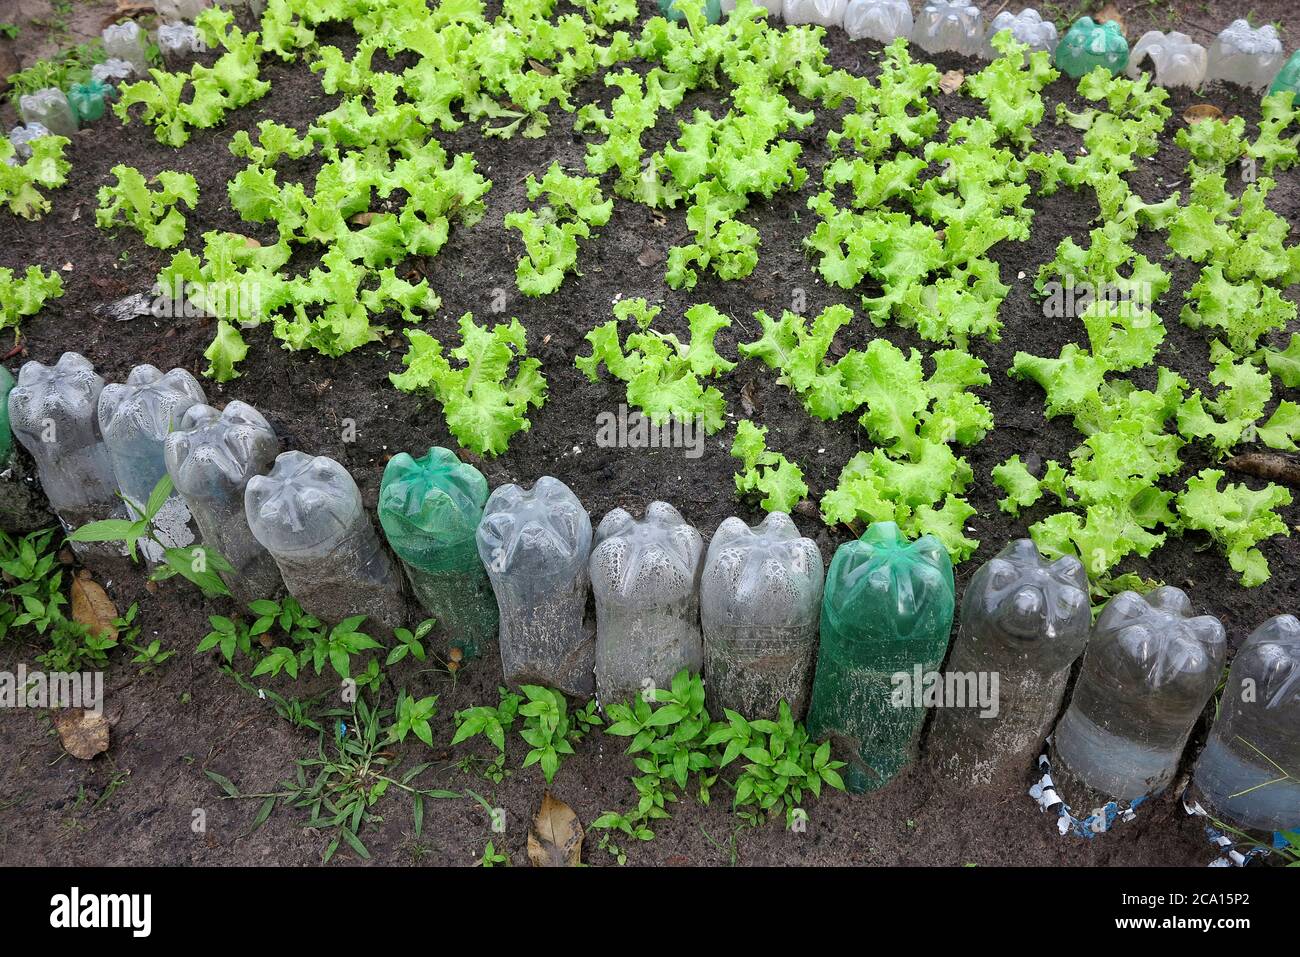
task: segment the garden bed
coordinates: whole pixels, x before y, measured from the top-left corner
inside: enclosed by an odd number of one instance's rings
[[[462,312],[481,321],[519,316],[548,381],[548,400],[498,459],[471,458],[494,486],[552,474],[570,485],[595,520],[618,505],[637,513],[653,498],[672,502],[706,537],[730,514],[756,523],[764,513],[735,500],[729,431],[709,437],[703,457],[690,460],[679,450],[604,449],[596,446],[597,417],[624,402],[623,385],[607,377],[593,384],[572,365],[588,330],[608,320],[615,300],[639,295],[663,304],[662,328],[684,334],[686,308],[707,301],[734,320],[716,339],[724,357],[758,336],[754,310],[780,311],[803,289],[809,316],[836,302],[859,311],[860,290],[843,291],[820,281],[801,243],[816,224],[805,203],[818,189],[837,112],[818,109],[817,122],[795,134],[809,178],[801,190],[754,202],[742,217],[763,236],[758,267],[747,279],[725,282],[706,272],[692,291],[675,291],[664,285],[664,256],[688,236],[681,209],[660,214],[617,198],[609,223],[579,249],[579,275],[539,300],[519,295],[513,274],[523,247],[502,216],[528,206],[524,181],[557,161],[569,171],[581,170],[585,140],[558,111],[545,138],[484,139],[472,125],[438,137],[449,152],[472,151],[492,186],[481,222],[455,228],[439,256],[399,263],[400,277],[426,277],[444,304],[421,328],[450,343]],[[144,634],[179,652],[155,672],[141,672],[118,656],[107,678],[107,712],[114,721],[112,749],[90,764],[66,757],[44,711],[0,715],[0,862],[64,864],[305,864],[319,861],[328,837],[305,830],[298,813],[281,810],[250,836],[258,801],[226,800],[205,771],[218,772],[246,792],[272,791],[317,744],[221,671],[217,656],[193,654],[212,611],[238,612],[173,582],[153,590],[134,572],[105,585],[121,609],[139,601]],[[266,58],[261,72],[272,92],[176,151],[159,145],[146,125],[107,119],[78,132],[69,148],[70,184],[52,193],[53,210],[35,223],[0,214],[0,264],[18,271],[33,263],[62,271],[66,294],[22,326],[23,358],[52,362],[65,350],[80,351],[110,383],[141,363],[201,372],[214,324],[200,319],[110,318],[100,308],[132,293],[146,293],[172,253],[150,249],[134,231],[95,228],[96,192],[116,164],[191,172],[201,188],[185,241],[197,254],[205,230],[230,230],[274,243],[274,229],[243,223],[227,202],[226,183],[246,164],[226,149],[232,134],[269,118],[301,130],[338,102],[305,66]],[[965,792],[915,766],[880,792],[857,797],[831,792],[810,807],[806,834],[771,826],[739,832],[723,789],[706,809],[685,798],[657,828],[657,840],[629,847],[628,863],[691,864],[1200,864],[1213,856],[1197,823],[1169,795],[1152,803],[1132,822],[1097,840],[1062,839],[1022,790]],[[204,381],[210,404],[242,399],[266,415],[287,448],[334,457],[352,473],[372,514],[384,465],[393,453],[456,445],[437,402],[397,392],[388,382],[407,346],[400,333],[338,359],[283,351],[265,327],[244,334],[250,348],[239,378],[222,386]],[[1063,190],[1051,197],[1030,196],[1035,214],[1030,242],[999,244],[992,252],[1011,291],[1000,311],[1002,340],[970,343],[994,380],[980,390],[997,428],[965,454],[975,473],[968,526],[981,548],[957,569],[958,597],[979,565],[1051,510],[1041,502],[1014,519],[999,510],[990,470],[1015,454],[1065,461],[1081,439],[1067,417],[1046,421],[1040,387],[1005,375],[1017,350],[1049,356],[1083,336],[1078,321],[1045,319],[1032,280],[1066,235],[1083,241],[1098,210],[1091,191]],[[442,789],[473,790],[507,813],[505,836],[492,834],[485,811],[470,798],[429,801],[419,838],[406,801],[386,804],[384,825],[364,835],[373,860],[384,863],[470,864],[490,839],[522,864],[528,822],[544,792],[539,768],[517,769],[526,748],[511,735],[507,778],[498,785],[454,766],[473,746],[450,748],[455,710],[495,702],[501,669],[494,649],[455,675],[409,660],[387,670],[383,694],[389,706],[401,686],[416,696],[439,694],[430,759],[447,768],[426,779]],[[1127,559],[1120,568],[1187,589],[1198,611],[1221,617],[1233,647],[1268,616],[1300,610],[1300,536],[1262,543],[1273,576],[1258,588],[1242,589],[1222,553],[1201,540],[1172,538],[1147,560]],[[813,501],[834,485],[845,462],[871,442],[850,416],[834,423],[815,420],[761,362],[745,359],[716,383],[734,420],[749,416],[769,426],[768,444],[803,466]],[[559,770],[552,789],[585,823],[634,799],[622,739],[593,734]],[[1206,101],[1247,120],[1249,136],[1259,115],[1258,96],[1218,84],[1204,96],[1174,89],[1160,150],[1126,178],[1148,202],[1186,185],[1187,154],[1172,142],[1187,107]],[[1173,259],[1171,288],[1157,307],[1168,330],[1157,361],[1204,390],[1210,368],[1206,335],[1177,322],[1177,310],[1201,267]],[[1075,82],[1063,77],[1045,90],[1049,118],[1036,130],[1037,147],[1078,154],[1079,131],[1050,122],[1057,102],[1081,109]],[[872,75],[880,46],[831,29],[826,40],[832,65]],[[860,348],[881,335],[903,348],[934,348],[894,323],[879,330],[860,318],[839,335],[843,348]],[[800,508],[794,519],[827,560],[851,534]],[[1279,173],[1269,206],[1293,224],[1300,223],[1300,168]],[[944,123],[982,108],[957,93],[934,97]],[[1213,463],[1207,452],[1188,445],[1171,489]],[[1161,234],[1142,232],[1132,245],[1155,262],[1167,255]],[[31,661],[32,647],[0,643],[0,669]],[[281,179],[311,179],[319,157],[283,163]],[[719,101],[716,92],[695,92],[675,111],[679,119]],[[599,79],[580,84],[574,103],[609,102]],[[356,41],[347,30],[323,30],[319,38],[351,53]],[[676,125],[663,122],[642,140],[648,151],[662,146]],[[936,66],[973,72],[983,64],[941,54]],[[1300,526],[1300,504],[1279,510],[1288,527]],[[1154,385],[1154,365],[1130,377],[1142,387]],[[332,681],[303,679],[302,687],[332,692]],[[590,837],[586,861],[609,863]],[[503,316],[491,312],[498,289],[508,296]],[[207,812],[204,832],[192,830],[195,808]],[[1255,13],[1283,15],[1281,0]]]

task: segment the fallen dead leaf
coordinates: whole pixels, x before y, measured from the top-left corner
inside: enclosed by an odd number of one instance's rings
[[[1123,16],[1115,4],[1108,2],[1094,17],[1094,22],[1100,24],[1110,21],[1116,22],[1119,26],[1122,34],[1126,31],[1125,22]]]
[[[534,59],[529,59],[529,64],[532,71],[544,76],[550,76],[554,75],[554,70],[542,63]]]
[[[74,757],[83,760],[91,760],[97,755],[106,751],[109,746],[109,723],[103,715],[90,711],[75,709],[62,711],[55,717],[55,724],[65,750]]]
[[[71,587],[71,607],[73,619],[88,628],[97,636],[115,641],[119,633],[113,623],[118,616],[118,612],[114,604],[102,587],[89,577],[89,573],[84,572],[73,580]]]
[[[1226,121],[1226,117],[1220,109],[1212,104],[1205,103],[1191,105],[1183,114],[1183,120],[1189,124],[1206,120]]]
[[[548,790],[544,795],[541,805],[533,820],[528,836],[527,848],[529,859],[533,866],[544,867],[576,866],[580,864],[584,832],[575,812],[566,803],[554,798]]]
[[[655,265],[663,259],[661,252],[656,248],[647,244],[643,248],[637,259],[638,264],[644,267],[650,267]]]
[[[259,248],[263,245],[259,241],[252,237],[246,236],[244,238],[246,247],[251,248]]]
[[[943,74],[940,79],[940,87],[942,92],[946,94],[950,94],[955,92],[963,85],[965,78],[964,70],[950,70]]]
[[[367,226],[371,224],[376,214],[373,212],[368,211],[356,214],[349,219],[349,223],[360,226]]]
[[[755,395],[755,385],[753,380],[748,380],[741,390],[741,397],[742,407],[747,417],[752,417],[757,412],[761,412],[762,404]]]

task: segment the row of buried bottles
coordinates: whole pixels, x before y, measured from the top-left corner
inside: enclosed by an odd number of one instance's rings
[[[1091,17],[1080,17],[1061,38],[1054,23],[1030,7],[1014,13],[1003,9],[986,25],[982,9],[966,0],[928,0],[914,18],[910,0],[752,0],[772,17],[791,23],[842,27],[852,39],[870,38],[886,44],[902,36],[931,54],[952,52],[991,59],[998,55],[992,39],[1005,29],[1031,50],[1050,53],[1057,68],[1076,79],[1099,66],[1137,79],[1147,60],[1158,85],[1198,87],[1210,80],[1228,81],[1260,92],[1300,91],[1300,50],[1288,59],[1276,28],[1268,24],[1254,29],[1246,19],[1237,19],[1219,33],[1208,50],[1181,32],[1148,31],[1130,48],[1120,23],[1110,19],[1097,24]],[[736,0],[706,0],[706,16],[715,22],[735,8]],[[661,11],[671,19],[682,17],[671,0],[658,0]]]
[[[13,127],[8,137],[16,149],[10,163],[22,161],[30,155],[30,141],[51,134],[71,137],[81,124],[101,120],[109,104],[117,95],[116,85],[132,76],[148,77],[150,66],[147,53],[150,40],[148,32],[132,19],[103,28],[101,36],[105,59],[91,66],[88,77],[64,89],[47,87],[19,96],[19,113],[24,125]],[[160,16],[170,21],[159,24],[154,37],[165,68],[178,70],[195,55],[207,49],[194,25],[180,21],[180,16],[193,17],[209,4],[204,0],[160,0],[155,6]]]
[[[818,547],[779,512],[752,528],[734,516],[721,524],[708,544],[671,504],[651,502],[641,520],[616,507],[595,527],[574,492],[552,476],[488,492],[485,476],[444,448],[392,457],[383,474],[377,515],[399,566],[383,546],[347,469],[330,458],[286,451],[263,416],[238,400],[217,411],[189,372],[138,366],[123,384],[106,385],[84,357],[66,352],[54,367],[31,361],[0,385],[13,435],[34,457],[51,504],[67,527],[121,514],[121,498],[142,503],[166,473],[205,544],[229,560],[228,585],[243,602],[289,591],[307,611],[331,623],[363,613],[375,633],[408,623],[404,576],[419,602],[469,657],[496,637],[507,681],[540,683],[608,704],[669,684],[679,670],[703,671],[711,711],[730,708],[750,717],[775,716],[783,699],[816,737],[832,734],[849,753],[848,784],[856,791],[881,786],[917,757],[925,711],[936,710],[924,754],[944,775],[971,784],[1011,783],[1025,776],[1051,732],[1058,783],[1109,799],[1129,801],[1164,790],[1172,781],[1191,732],[1220,680],[1226,656],[1225,630],[1216,618],[1196,615],[1179,588],[1117,594],[1092,623],[1086,572],[1075,558],[1044,559],[1029,539],[1015,541],[977,571],[965,592],[958,637],[949,651],[955,596],[950,556],[933,536],[907,542],[893,523],[877,523],[838,549],[826,574]],[[1205,803],[1237,825],[1278,830],[1300,822],[1300,620],[1283,614],[1261,625],[1238,650],[1195,780]],[[1073,665],[1084,660],[1066,712],[1057,723]],[[82,545],[87,562],[114,557]],[[595,633],[587,621],[588,591],[594,596]]]

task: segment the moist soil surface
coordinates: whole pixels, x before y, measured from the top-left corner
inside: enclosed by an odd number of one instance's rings
[[[755,202],[744,216],[763,236],[759,263],[750,278],[726,283],[704,273],[694,291],[673,292],[663,281],[664,256],[688,234],[680,209],[661,215],[617,198],[611,222],[580,248],[579,269],[554,295],[529,300],[513,284],[522,244],[501,218],[528,205],[523,180],[557,160],[570,172],[581,170],[584,145],[568,114],[556,113],[544,139],[486,139],[469,127],[439,137],[450,153],[472,150],[492,184],[485,217],[472,228],[457,227],[437,258],[406,260],[398,275],[428,278],[444,305],[422,328],[448,343],[463,312],[488,320],[503,293],[506,317],[519,316],[550,385],[548,401],[499,459],[474,461],[493,486],[554,475],[571,486],[594,518],[619,505],[638,513],[654,498],[673,502],[707,537],[730,514],[756,523],[763,512],[735,500],[730,427],[709,438],[701,458],[687,458],[682,449],[602,449],[595,444],[597,417],[625,401],[621,382],[590,382],[572,366],[587,331],[608,319],[617,298],[639,295],[663,304],[662,327],[685,334],[684,310],[708,301],[735,320],[717,339],[724,357],[758,334],[753,311],[783,309],[802,296],[806,315],[877,292],[869,283],[849,293],[821,283],[801,245],[815,224],[805,205],[818,186],[838,112],[819,110],[817,122],[797,134],[809,176],[802,190]],[[317,746],[316,733],[296,729],[224,672],[216,654],[194,655],[210,614],[238,612],[173,581],[152,589],[135,569],[104,583],[121,610],[137,602],[144,637],[178,653],[156,670],[142,670],[119,650],[105,679],[112,747],[89,763],[64,754],[49,711],[9,710],[0,715],[0,864],[308,864],[320,862],[330,834],[306,827],[303,812],[282,808],[251,832],[259,800],[227,800],[204,771],[225,775],[245,793],[274,791]],[[37,223],[0,216],[0,265],[19,270],[32,263],[62,270],[66,295],[23,324],[22,351],[5,361],[12,372],[27,358],[52,363],[66,349],[86,354],[107,381],[122,381],[137,363],[199,371],[214,327],[204,319],[111,319],[98,310],[125,295],[147,292],[172,253],[147,248],[135,231],[94,228],[95,194],[115,164],[192,172],[202,197],[189,219],[186,245],[198,252],[205,230],[233,230],[272,243],[272,229],[243,223],[228,205],[225,184],[244,164],[226,149],[234,132],[270,118],[301,129],[336,104],[305,65],[266,58],[262,68],[272,92],[176,151],[159,145],[144,124],[107,119],[77,133],[70,148],[71,182],[52,194],[53,210]],[[1020,786],[969,791],[936,778],[921,762],[878,792],[856,797],[831,791],[809,807],[807,831],[738,827],[724,786],[706,808],[685,797],[649,843],[626,842],[632,864],[1204,865],[1214,856],[1199,827],[1170,795],[1148,803],[1134,821],[1091,841],[1061,837]],[[250,349],[238,380],[205,386],[210,402],[249,401],[271,421],[286,447],[334,457],[349,469],[373,511],[385,461],[396,452],[455,445],[435,401],[398,393],[386,378],[400,369],[405,339],[397,335],[338,359],[284,351],[265,328],[245,333]],[[983,544],[957,571],[958,595],[980,564],[1050,511],[1042,503],[1014,519],[999,511],[989,470],[1013,454],[1065,459],[1082,439],[1066,419],[1045,421],[1041,389],[1005,375],[1017,350],[1048,356],[1083,336],[1080,323],[1045,319],[1031,282],[1065,236],[1083,240],[1099,211],[1091,193],[1033,197],[1033,238],[992,250],[1011,292],[1001,309],[1001,341],[972,343],[994,380],[979,391],[993,410],[997,429],[965,454],[973,469],[971,534]],[[432,752],[408,738],[403,761],[434,761],[425,786],[475,792],[505,812],[505,834],[493,833],[486,810],[471,797],[428,801],[422,835],[416,836],[409,802],[390,796],[379,806],[385,822],[362,834],[375,864],[472,864],[488,841],[523,864],[529,822],[546,788],[539,768],[518,769],[527,749],[514,732],[508,743],[510,775],[498,785],[459,765],[464,755],[491,756],[482,741],[450,748],[454,711],[495,702],[501,667],[493,649],[452,676],[439,664],[406,661],[386,670],[382,699],[390,706],[399,689],[439,697]],[[1147,561],[1129,560],[1119,568],[1186,588],[1198,610],[1221,617],[1234,648],[1266,617],[1300,609],[1300,538],[1276,539],[1261,546],[1274,575],[1260,588],[1240,588],[1223,555],[1202,540],[1172,538]],[[819,422],[757,361],[745,360],[719,381],[732,421],[749,415],[769,426],[768,445],[802,465],[814,500],[836,483],[842,465],[871,442],[853,420]],[[625,740],[593,733],[561,767],[551,789],[588,824],[605,811],[635,806]],[[1186,154],[1172,145],[1186,108],[1202,102],[1245,117],[1254,136],[1258,99],[1236,87],[1214,86],[1202,94],[1174,90],[1162,148],[1128,178],[1147,200],[1186,186]],[[1198,267],[1171,260],[1172,288],[1156,305],[1169,332],[1158,359],[1197,387],[1207,387],[1208,341],[1176,320]],[[1037,130],[1037,148],[1078,152],[1078,131],[1051,123],[1056,102],[1082,107],[1070,80],[1059,80],[1046,91],[1049,119]],[[832,64],[873,75],[879,46],[828,31]],[[858,349],[880,335],[907,349],[925,345],[906,328],[874,328],[859,312],[839,345]],[[1294,224],[1300,221],[1300,170],[1278,174],[1270,205]],[[850,532],[824,526],[810,508],[793,517],[829,559]],[[338,695],[334,681],[314,677],[265,685],[287,696]],[[1194,3],[1202,43],[1236,14],[1225,5]],[[0,644],[0,669],[36,668],[37,643]],[[945,123],[980,106],[958,94],[936,98]],[[608,103],[610,93],[596,79],[582,84],[573,101]],[[1171,489],[1211,461],[1191,446]],[[1142,233],[1135,246],[1155,261],[1168,255],[1161,236]],[[676,116],[719,103],[716,94],[696,93],[683,103]],[[282,165],[281,180],[314,175],[311,159]],[[663,122],[643,140],[650,151],[665,143],[676,124]],[[1257,4],[1257,18],[1280,20],[1289,3]],[[612,863],[590,835],[583,859],[597,865]],[[980,63],[940,55],[938,68],[978,70]],[[326,30],[320,38],[350,51],[354,36]],[[1282,510],[1288,526],[1300,526],[1300,506]],[[344,846],[335,863],[365,863]],[[1206,733],[1204,718],[1193,733],[1192,756]],[[1152,366],[1133,377],[1142,386],[1154,384]],[[445,636],[435,633],[435,655],[445,655]],[[1132,15],[1130,39],[1148,24]]]

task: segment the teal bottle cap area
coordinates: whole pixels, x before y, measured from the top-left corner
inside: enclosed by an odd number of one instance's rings
[[[474,563],[478,562],[475,535],[488,494],[487,481],[477,469],[459,460],[455,454],[446,448],[434,447],[418,459],[405,452],[394,456],[386,466],[381,484],[378,506],[379,518],[391,546],[404,560],[427,570],[448,560],[450,552],[467,551]]]

